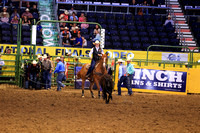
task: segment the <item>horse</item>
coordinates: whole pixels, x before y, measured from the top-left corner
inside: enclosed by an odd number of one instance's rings
[[[109,103],[109,99],[113,100],[112,99],[112,92],[114,85],[112,78],[113,77],[109,74],[106,74],[102,76],[100,82],[100,84],[102,88],[103,92],[103,98],[106,102],[107,105]],[[109,96],[107,98],[107,94],[108,92]]]
[[[108,59],[107,55],[108,55],[107,53],[102,55],[100,60],[96,62],[95,68],[94,69],[90,75],[89,79],[90,83],[90,84],[89,88],[93,99],[94,98],[95,98],[94,94],[92,90],[92,89],[94,85],[94,83],[95,83],[98,89],[98,94],[99,98],[101,97],[100,94],[100,87],[99,82],[102,76],[106,74],[107,74],[106,66],[107,64]],[[89,68],[89,65],[91,64],[84,64],[82,68],[77,74],[77,79],[82,79],[82,97],[84,97],[84,88],[86,77],[87,72]]]

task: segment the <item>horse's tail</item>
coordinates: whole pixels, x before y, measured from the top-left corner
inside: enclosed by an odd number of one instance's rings
[[[77,79],[80,79],[81,77],[81,75],[80,70],[77,74]]]

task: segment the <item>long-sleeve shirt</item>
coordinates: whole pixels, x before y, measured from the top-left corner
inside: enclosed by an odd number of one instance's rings
[[[54,74],[56,73],[65,72],[65,66],[61,61],[59,62],[58,63],[55,69]]]
[[[49,72],[52,68],[51,63],[49,60],[43,60],[42,63],[42,69],[45,70],[49,70]]]
[[[166,25],[170,22],[172,26],[174,25],[174,21],[172,20],[166,20],[164,25]]]
[[[90,51],[89,56],[90,57],[92,57],[93,51],[93,47]],[[99,48],[100,47],[95,47],[98,52]],[[104,53],[103,48],[101,52],[103,55]]]
[[[94,37],[93,41],[98,40],[100,41],[101,40],[101,36],[98,32],[98,34],[96,34],[95,39]]]
[[[133,64],[130,64],[130,62],[127,66],[127,74],[133,74],[134,73],[134,69]]]
[[[123,64],[122,63],[119,67],[119,73],[118,77],[119,79],[124,75],[126,74],[127,69],[125,65]]]

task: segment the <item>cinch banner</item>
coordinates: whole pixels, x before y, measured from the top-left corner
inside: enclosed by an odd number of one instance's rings
[[[186,86],[187,72],[172,71],[164,70],[145,69],[140,69],[136,68],[135,71],[133,78],[132,84],[132,88],[140,89],[155,90],[167,91],[180,92],[186,92]],[[122,85],[122,87],[126,87],[124,86]]]

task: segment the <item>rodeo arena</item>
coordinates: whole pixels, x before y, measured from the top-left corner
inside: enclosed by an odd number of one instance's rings
[[[0,133],[24,133],[28,132],[55,133],[125,133],[146,132],[150,133],[158,132],[183,133],[187,132],[196,133],[200,133],[200,36],[200,0],[78,0],[0,0]]]

